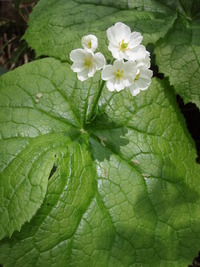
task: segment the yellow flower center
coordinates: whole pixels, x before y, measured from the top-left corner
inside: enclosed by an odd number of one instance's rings
[[[91,50],[92,45],[91,41],[88,42],[88,46]]]
[[[91,58],[84,58],[84,65],[88,70],[92,65],[93,64]]]
[[[138,80],[139,80],[139,78],[141,74],[139,73],[138,73],[135,78],[134,81],[134,82]]]
[[[124,71],[122,70],[117,69],[117,70],[118,71],[114,72],[116,79],[122,80],[120,79],[123,78],[124,78]]]
[[[119,42],[119,46],[120,50],[122,50],[124,52],[128,49],[130,48],[128,48],[129,42],[128,43],[124,43],[124,39],[122,39],[122,42]]]

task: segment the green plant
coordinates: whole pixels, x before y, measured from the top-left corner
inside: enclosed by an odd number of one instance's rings
[[[139,266],[156,267],[187,266],[198,253],[200,233],[200,187],[199,182],[200,168],[196,161],[196,149],[176,102],[176,94],[181,95],[185,103],[192,102],[200,109],[199,77],[200,49],[199,25],[200,19],[200,2],[187,0],[171,1],[159,0],[137,1],[53,0],[40,0],[30,17],[29,27],[24,36],[28,43],[35,51],[37,56],[45,55],[47,58],[34,61],[2,76],[0,80],[1,125],[0,186],[0,261],[4,267],[25,266]],[[159,69],[166,76],[162,80],[154,76],[150,88],[134,97],[126,89],[119,93],[111,93],[105,87],[101,91],[100,73],[96,73],[94,77],[83,82],[79,81],[71,69],[70,52],[80,46],[82,36],[91,33],[98,37],[100,50],[109,62],[112,57],[107,48],[106,29],[118,21],[124,22],[134,30],[141,32],[144,37],[143,44],[150,45]]]

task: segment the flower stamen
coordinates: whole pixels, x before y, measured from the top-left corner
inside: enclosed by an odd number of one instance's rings
[[[138,80],[139,80],[139,78],[141,74],[139,73],[138,73],[135,78],[134,81],[134,82]]]
[[[124,72],[122,69],[121,72],[118,68],[116,72],[114,72],[116,79],[119,79],[120,82],[121,78],[124,78]]]
[[[84,58],[84,64],[83,64],[88,70],[92,65],[93,64],[91,59],[89,58]]]
[[[88,43],[88,46],[91,50],[92,46],[91,39]]]
[[[122,42],[119,42],[119,46],[120,50],[122,50],[124,52],[130,48],[128,48],[129,42],[125,43],[124,44],[124,39],[122,39]]]

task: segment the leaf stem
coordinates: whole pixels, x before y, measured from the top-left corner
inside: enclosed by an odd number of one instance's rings
[[[102,81],[102,82],[99,89],[98,93],[94,101],[94,103],[91,109],[90,115],[91,114],[88,118],[87,123],[89,123],[95,118],[97,114],[96,113],[97,105],[102,93],[103,88],[105,83],[105,81]]]

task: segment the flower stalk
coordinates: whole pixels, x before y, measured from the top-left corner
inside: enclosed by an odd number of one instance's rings
[[[99,90],[97,94],[92,107],[90,112],[90,116],[87,119],[86,124],[88,124],[92,122],[96,117],[98,114],[98,103],[100,98],[102,94],[103,89],[105,84],[105,81],[102,81],[99,87]]]

